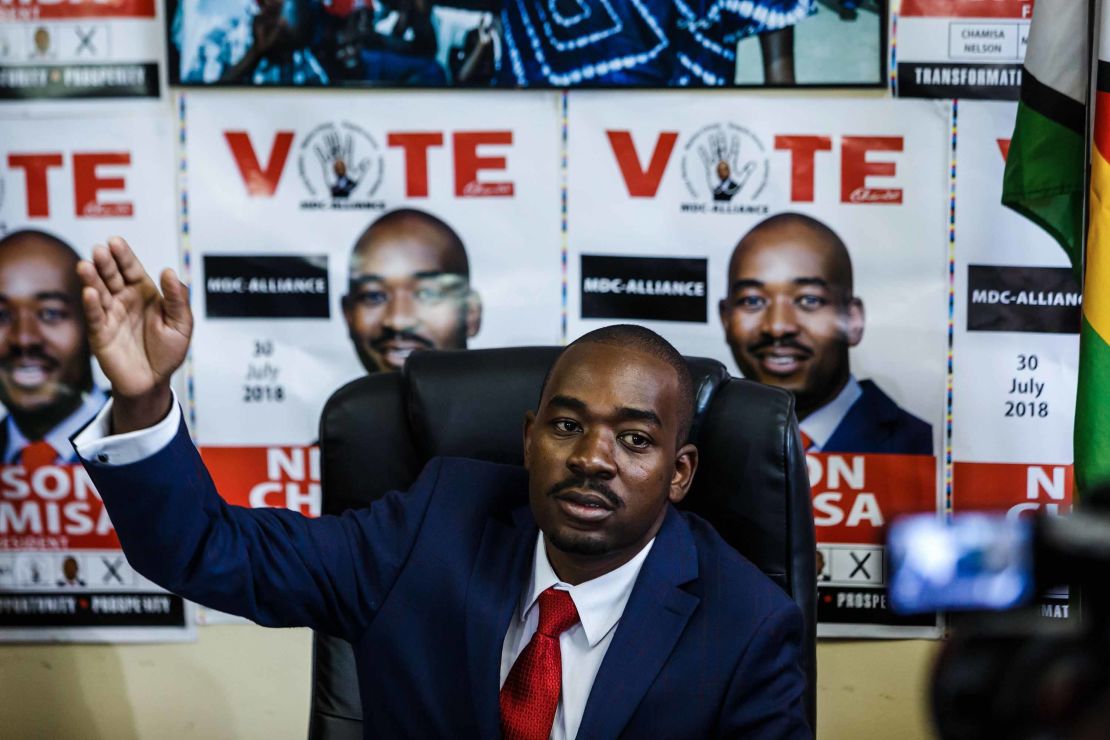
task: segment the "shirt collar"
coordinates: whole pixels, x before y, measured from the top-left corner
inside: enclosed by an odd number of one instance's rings
[[[49,431],[43,439],[50,444],[63,460],[68,458],[72,449],[68,439],[96,416],[107,400],[107,395],[104,390],[95,387],[89,392],[83,394],[81,404],[78,408]],[[8,441],[4,454],[3,461],[8,464],[16,463],[24,448],[31,443],[14,422],[13,416],[9,413],[5,421],[7,427]]]
[[[521,621],[525,620],[532,609],[537,608],[537,601],[542,592],[553,586],[569,593],[578,612],[585,636],[591,648],[597,645],[619,622],[641,568],[654,542],[654,537],[628,562],[613,571],[575,586],[560,581],[548,560],[542,532],[537,537],[531,578],[528,589],[524,593],[519,614]]]
[[[847,414],[849,410],[862,394],[860,386],[856,379],[850,375],[848,381],[835,398],[812,413],[799,423],[801,429],[813,443],[809,451],[821,451]]]

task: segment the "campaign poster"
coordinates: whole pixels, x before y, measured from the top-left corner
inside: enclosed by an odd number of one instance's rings
[[[834,86],[879,87],[885,85],[886,3],[881,0],[754,0],[692,3],[655,0],[613,3],[608,0],[429,0],[418,2],[372,2],[368,0],[216,0],[181,2],[168,3],[169,72],[173,84],[255,86],[541,88],[596,87]]]
[[[133,115],[84,118],[0,118],[0,403],[0,616],[0,641],[157,641],[193,639],[191,619],[184,601],[149,582],[129,566],[101,501],[68,440],[100,412],[111,391],[90,354],[74,265],[111,234],[126,237],[151,274],[178,265],[175,230],[173,124],[167,117]]]
[[[1022,66],[1026,50],[1034,0],[902,0],[900,10],[895,20],[895,31],[891,51],[895,73],[893,83],[895,95],[905,97],[1017,100],[1021,86]]]
[[[317,428],[325,400],[344,383],[369,373],[399,371],[412,351],[561,343],[561,98],[552,92],[512,95],[449,93],[225,93],[210,91],[181,96],[186,138],[184,239],[191,266],[192,302],[196,323],[192,348],[194,433],[219,489],[231,503],[254,507],[279,506],[314,516],[321,512]]]
[[[164,29],[154,0],[0,0],[0,100],[59,99],[157,99],[161,93],[160,67],[164,46]]]
[[[958,112],[955,272],[955,329],[953,339],[953,514],[982,510],[1005,512],[1008,517],[1070,512],[1073,492],[1072,439],[1077,384],[1081,289],[1061,247],[1036,225],[1000,204],[1003,173],[1016,113],[1016,103],[960,102]],[[1043,599],[1040,606],[1045,617],[1067,617],[1067,596],[1059,595]]]
[[[817,535],[819,636],[936,636],[935,617],[897,618],[887,610],[883,526],[901,511],[938,511],[945,407],[948,104],[930,101],[825,100],[816,118],[812,101],[717,95],[628,94],[618,100],[598,94],[570,92],[568,134],[568,340],[616,320],[643,324],[669,338],[682,353],[718,358],[736,374],[793,391],[805,440]]]

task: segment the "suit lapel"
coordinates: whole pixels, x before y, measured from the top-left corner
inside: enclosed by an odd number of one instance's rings
[[[515,607],[519,604],[521,592],[528,582],[532,553],[538,533],[527,505],[515,510],[512,520],[490,519],[486,524],[470,579],[466,602],[466,640],[468,669],[474,709],[480,736],[484,738],[500,738],[499,696],[501,655],[504,639]]]
[[[626,725],[673,649],[700,599],[677,587],[696,578],[698,573],[697,557],[693,537],[686,522],[672,506],[667,515],[641,571],[594,682],[577,736],[593,738],[616,738]]]

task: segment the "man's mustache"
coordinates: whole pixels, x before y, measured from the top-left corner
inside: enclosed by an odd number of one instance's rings
[[[409,330],[404,329],[400,330],[395,330],[388,327],[382,327],[382,332],[380,336],[372,340],[371,344],[376,350],[389,342],[399,341],[419,344],[428,349],[434,349],[435,345],[432,341]]]
[[[767,349],[780,348],[795,350],[808,356],[813,354],[813,350],[794,339],[790,337],[783,337],[779,338],[771,337],[764,337],[750,344],[746,347],[750,353],[756,353]]]
[[[548,493],[549,498],[571,489],[589,490],[598,494],[607,502],[612,509],[617,509],[623,507],[623,502],[612,490],[608,485],[601,481],[585,478],[568,478],[552,486]]]
[[[9,369],[14,364],[20,361],[33,360],[40,362],[49,370],[53,370],[59,365],[59,361],[55,358],[45,353],[42,348],[36,345],[32,345],[27,347],[12,346],[7,353],[0,355],[0,366]]]

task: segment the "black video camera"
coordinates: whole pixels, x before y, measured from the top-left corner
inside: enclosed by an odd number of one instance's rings
[[[956,514],[947,522],[931,514],[906,517],[892,523],[887,537],[891,569],[890,598],[895,612],[949,611],[949,635],[940,652],[933,677],[931,704],[938,734],[945,740],[996,738],[1040,740],[1110,738],[1110,557],[1110,490],[1084,499],[1084,512],[1066,516],[1015,517],[982,513]]]

